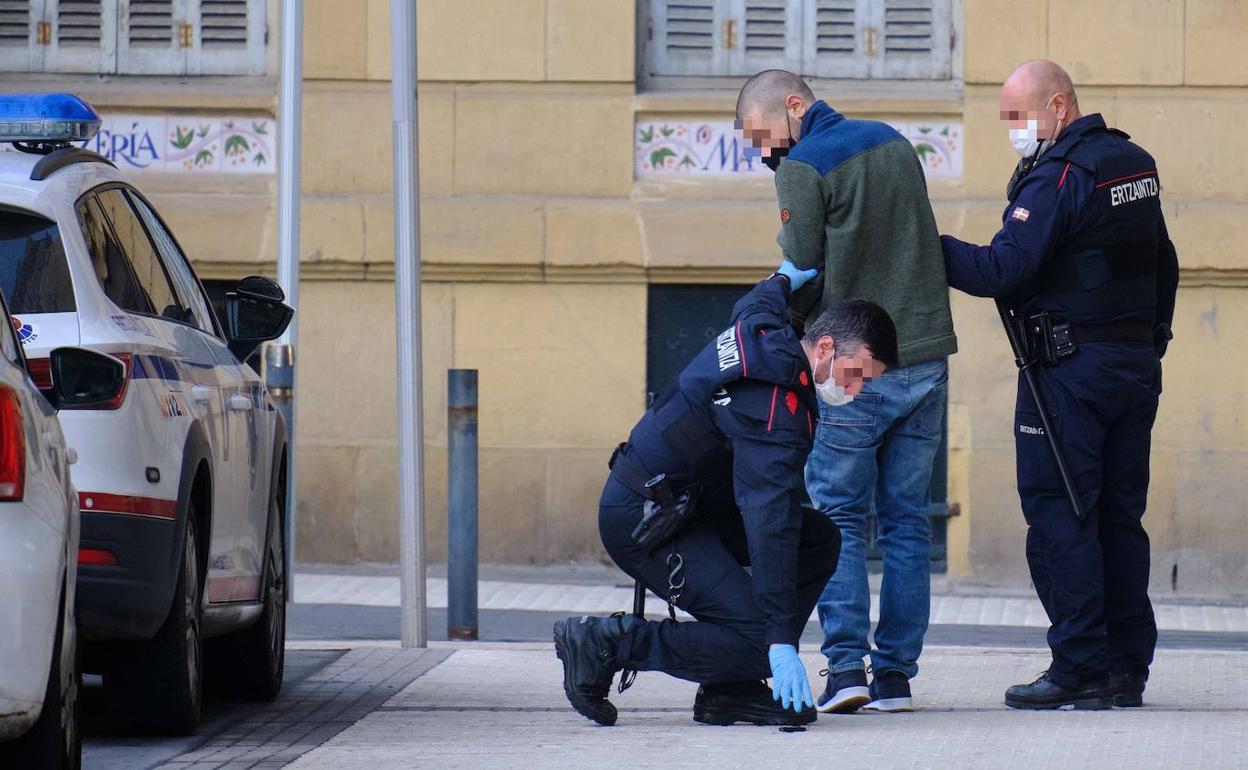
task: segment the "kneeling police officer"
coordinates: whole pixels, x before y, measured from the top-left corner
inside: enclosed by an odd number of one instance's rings
[[[669,602],[670,618],[657,623],[638,616],[579,617],[554,624],[555,651],[563,662],[565,693],[576,711],[602,725],[614,724],[618,713],[607,697],[616,672],[659,671],[701,684],[694,705],[694,720],[705,723],[805,724],[816,718],[806,673],[797,653],[798,641],[817,599],[835,569],[840,549],[840,532],[827,517],[805,506],[803,471],[818,420],[817,397],[835,405],[853,397],[866,382],[897,362],[896,331],[887,313],[874,303],[850,299],[831,305],[801,333],[788,323],[789,294],[816,275],[816,270],[800,271],[787,262],[737,303],[730,323],[658,397],[616,452],[600,503],[600,533],[607,552],[626,573]],[[673,604],[694,616],[696,622],[676,622]],[[631,681],[631,673],[621,676],[621,692]]]

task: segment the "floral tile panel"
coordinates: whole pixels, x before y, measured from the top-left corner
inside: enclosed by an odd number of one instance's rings
[[[753,150],[747,154],[743,138],[730,120],[711,121],[678,119],[669,121],[640,120],[635,125],[635,174],[637,178],[668,178],[698,176],[766,176],[770,174]],[[961,138],[962,127],[960,122],[888,122],[911,142],[928,178],[961,178],[963,158]]]
[[[110,159],[119,169],[181,173],[272,174],[275,170],[276,131],[274,120],[262,117],[216,117],[173,115],[104,115],[97,136],[82,145]]]

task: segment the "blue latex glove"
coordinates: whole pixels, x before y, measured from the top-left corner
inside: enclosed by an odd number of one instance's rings
[[[787,709],[792,705],[793,712],[800,712],[805,704],[814,708],[814,703],[805,669],[794,646],[785,644],[774,644],[770,646],[768,656],[773,677],[772,682],[773,699],[781,701],[783,708]]]
[[[795,291],[812,279],[818,274],[818,269],[814,268],[803,270],[798,269],[793,263],[786,259],[781,262],[776,272],[789,278],[791,290]]]

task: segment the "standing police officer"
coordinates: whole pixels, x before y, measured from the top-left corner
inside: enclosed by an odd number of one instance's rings
[[[1009,688],[1004,701],[1013,708],[1140,706],[1156,640],[1156,626],[1148,595],[1149,541],[1141,522],[1146,506],[1151,432],[1161,389],[1160,359],[1169,340],[1178,278],[1177,258],[1162,217],[1156,162],[1124,133],[1107,127],[1099,114],[1081,116],[1071,78],[1055,63],[1040,60],[1022,64],[1002,87],[1001,118],[1009,122],[1011,143],[1023,158],[1009,186],[1003,226],[988,246],[974,246],[945,235],[942,239],[950,284],[966,293],[1003,299],[1023,318],[1038,381],[1086,517],[1078,518],[1069,502],[1035,404],[1020,378],[1016,407],[1017,482],[1028,530],[1026,552],[1033,582],[1051,622],[1048,638],[1053,660],[1047,672],[1033,683]]]
[[[804,505],[803,472],[818,415],[817,400],[851,396],[897,358],[896,334],[890,317],[875,304],[852,299],[833,304],[799,334],[789,323],[789,293],[817,274],[786,263],[737,303],[729,326],[700,352],[676,380],[662,391],[613,457],[600,505],[600,530],[605,549],[626,573],[695,618],[697,622],[651,621],[632,616],[571,618],[554,624],[555,651],[563,662],[565,694],[577,712],[605,726],[615,723],[618,712],[606,698],[616,672],[655,670],[702,684],[694,704],[694,720],[706,723],[804,724],[816,719],[807,677],[796,646],[817,599],[836,567],[841,540],[835,524]],[[761,681],[773,677],[771,690]]]

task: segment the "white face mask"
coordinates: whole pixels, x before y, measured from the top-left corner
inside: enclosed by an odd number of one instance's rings
[[[1041,142],[1038,135],[1038,121],[1034,119],[1028,119],[1026,128],[1009,128],[1010,143],[1019,156],[1026,158],[1034,155]]]
[[[822,382],[816,382],[815,387],[818,398],[826,404],[834,407],[846,405],[853,401],[854,397],[847,394],[846,389],[837,383],[835,377],[835,372],[832,361],[835,356],[834,348],[828,359],[829,370],[827,379]]]
[[[1010,143],[1020,157],[1027,158],[1036,155],[1042,144],[1052,139],[1045,140],[1039,139],[1039,125],[1037,119],[1029,119],[1025,128],[1009,128]],[[1044,105],[1044,111],[1048,111],[1052,98]],[[1060,126],[1060,121],[1053,131],[1055,136]]]

